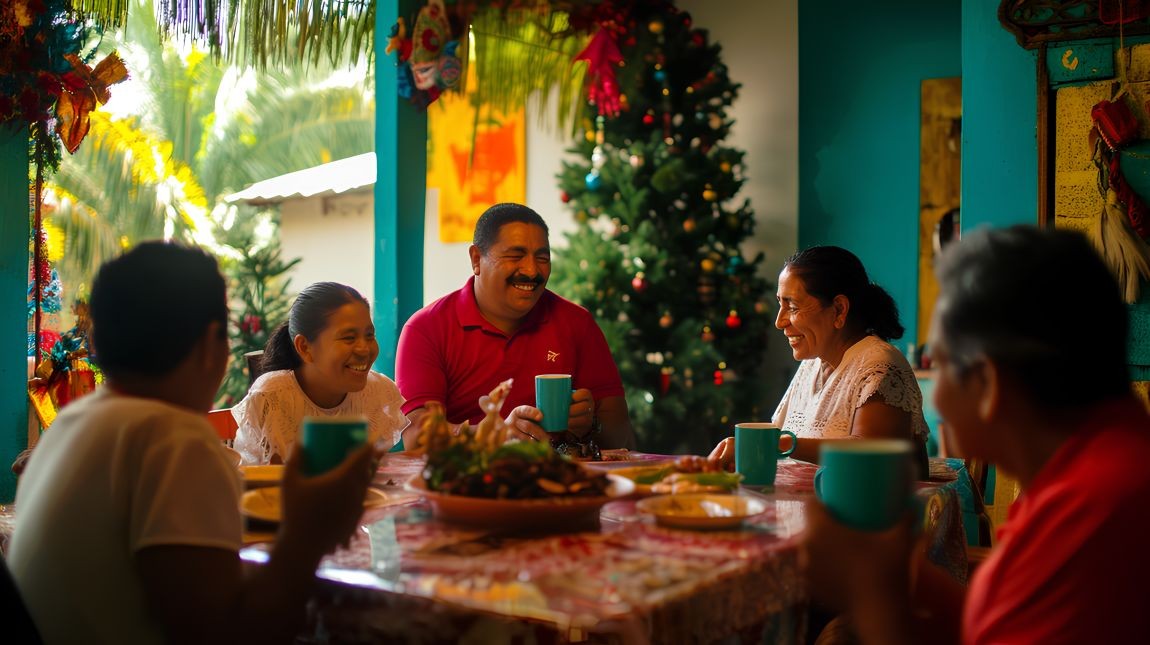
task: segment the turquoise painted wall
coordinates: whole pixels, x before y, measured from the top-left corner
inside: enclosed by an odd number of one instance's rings
[[[9,467],[18,453],[27,446],[27,311],[29,214],[28,207],[28,129],[0,127],[0,503],[11,502],[15,496],[16,480]]]
[[[910,1],[904,0],[870,3],[837,0],[833,2],[799,3],[799,247],[830,244],[850,249],[860,257],[874,281],[886,288],[897,302],[906,333],[901,344],[916,337],[919,187],[919,120],[920,86],[922,79],[961,76],[961,0]]]
[[[967,230],[983,225],[998,227],[1021,223],[1037,223],[1037,81],[1036,54],[1021,47],[1010,33],[1001,26],[997,18],[998,0],[962,0],[962,17],[963,132],[962,137],[962,229]]]

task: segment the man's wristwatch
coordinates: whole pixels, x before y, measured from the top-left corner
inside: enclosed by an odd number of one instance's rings
[[[587,440],[591,438],[602,434],[603,430],[601,421],[597,415],[594,415],[592,419],[590,432],[582,438],[583,440]]]

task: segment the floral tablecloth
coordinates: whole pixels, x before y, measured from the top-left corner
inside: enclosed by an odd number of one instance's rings
[[[422,469],[422,462],[400,455],[388,455],[375,481],[389,496],[389,506],[367,510],[361,531],[348,548],[326,558],[319,571],[322,584],[313,604],[309,641],[351,643],[395,641],[410,642],[576,642],[677,643],[731,639],[742,642],[799,643],[804,637],[806,593],[798,569],[798,536],[805,526],[804,505],[811,494],[815,465],[788,459],[780,461],[774,490],[742,492],[763,498],[768,508],[737,531],[701,532],[662,528],[636,511],[634,501],[619,500],[602,507],[598,529],[566,534],[503,535],[495,528],[469,528],[438,522],[422,499],[398,486]],[[941,461],[934,468],[941,481],[920,484],[919,496],[930,537],[929,556],[962,578],[965,573],[965,552],[953,471]],[[245,548],[244,558],[257,562],[267,557],[264,546]]]
[[[636,511],[634,500],[617,500],[602,507],[598,529],[566,534],[502,535],[497,530],[460,527],[437,521],[421,497],[403,490],[402,484],[421,470],[423,462],[398,454],[385,458],[374,484],[388,494],[387,505],[366,511],[361,529],[349,547],[325,559],[318,573],[321,583],[313,599],[308,631],[299,643],[442,642],[577,642],[664,643],[697,642],[796,643],[804,639],[806,594],[798,568],[798,537],[805,524],[805,504],[813,492],[814,465],[789,459],[781,460],[774,490],[742,492],[765,500],[767,510],[736,531],[700,532],[661,528]],[[966,565],[959,496],[963,486],[961,463],[931,460],[932,481],[918,483],[928,557],[963,581]],[[14,506],[0,506],[0,552],[18,519]],[[266,544],[253,544],[241,552],[246,561],[266,560]],[[656,456],[634,455],[652,461]]]

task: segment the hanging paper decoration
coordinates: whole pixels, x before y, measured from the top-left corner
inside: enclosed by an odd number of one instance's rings
[[[1132,304],[1138,300],[1141,283],[1150,278],[1150,248],[1144,240],[1150,237],[1150,211],[1142,197],[1130,187],[1122,171],[1123,149],[1129,147],[1138,137],[1137,121],[1126,103],[1119,99],[1114,101],[1101,101],[1092,108],[1091,115],[1093,123],[1091,139],[1094,144],[1094,161],[1099,173],[1099,188],[1104,205],[1089,233],[1093,242],[1122,287],[1125,301]]]
[[[428,4],[421,9],[415,21],[412,33],[408,36],[406,23],[401,16],[391,30],[385,52],[397,54],[399,71],[397,82],[397,91],[400,96],[408,99],[419,108],[425,108],[437,99],[444,90],[458,88],[462,74],[462,62],[457,54],[460,43],[458,37],[453,37],[450,24],[442,0],[429,0]]]
[[[29,397],[41,425],[45,429],[51,425],[59,409],[78,398],[94,390],[98,382],[102,380],[88,358],[90,351],[89,339],[90,325],[89,310],[86,301],[77,301],[73,308],[76,319],[75,326],[60,336],[36,369],[35,376],[28,384]]]
[[[63,57],[70,63],[73,69],[62,76],[64,82],[56,104],[56,114],[58,121],[58,133],[68,153],[74,153],[89,130],[90,124],[89,114],[97,105],[106,103],[110,98],[109,86],[126,80],[128,76],[126,66],[115,52],[102,59],[93,70],[75,54],[67,54]]]
[[[89,68],[80,57],[82,47],[92,36],[93,27],[74,18],[69,0],[16,0],[0,2],[0,123],[30,124],[33,143],[33,161],[42,173],[58,169],[60,155],[52,136],[58,133],[72,153],[87,132],[87,113],[97,103],[106,102],[109,95],[106,87],[127,77],[127,71],[115,53],[96,66],[96,72]],[[59,128],[54,130],[53,115],[60,120]]]
[[[599,115],[617,116],[621,108],[620,90],[616,78],[615,68],[624,61],[611,31],[601,27],[594,35],[585,49],[575,57],[575,61],[586,61],[588,65],[587,70],[587,99],[597,107]]]

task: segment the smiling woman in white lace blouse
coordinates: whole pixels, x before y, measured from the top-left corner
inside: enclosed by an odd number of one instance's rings
[[[263,374],[254,382],[247,396],[231,410],[238,424],[235,446],[246,464],[280,463],[291,453],[304,416],[364,415],[369,419],[369,440],[386,447],[396,444],[408,422],[401,409],[404,400],[395,383],[387,377],[370,369],[379,352],[368,303],[359,292],[348,286],[332,282],[311,284],[298,295],[291,308],[289,319],[274,330],[263,355]]]
[[[787,260],[779,278],[777,328],[783,332],[796,360],[802,361],[772,420],[799,437],[793,457],[817,463],[821,442],[866,438],[902,438],[916,440],[925,474],[925,441],[929,431],[922,413],[922,395],[909,362],[888,340],[900,338],[904,333],[894,301],[884,289],[871,281],[859,258],[847,250],[832,246],[822,246],[800,251]],[[715,448],[708,460],[728,468],[733,467],[734,441],[728,437]]]

